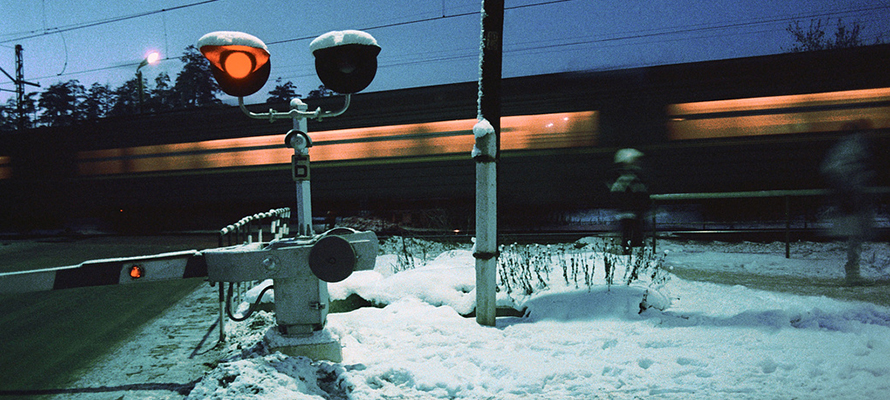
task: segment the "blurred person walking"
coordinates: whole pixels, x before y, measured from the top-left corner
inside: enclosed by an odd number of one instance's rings
[[[846,279],[848,284],[854,285],[863,283],[860,272],[860,260],[863,242],[872,236],[873,215],[872,204],[868,189],[875,174],[870,165],[870,154],[868,142],[861,132],[868,126],[861,122],[845,124],[844,130],[852,133],[841,140],[828,151],[820,169],[832,191],[832,197],[835,208],[832,231],[834,235],[845,238],[847,242],[847,260],[845,266]]]
[[[617,151],[614,157],[614,161],[619,170],[619,176],[610,189],[612,200],[617,211],[621,240],[621,246],[624,254],[630,254],[632,248],[642,246],[643,240],[644,218],[650,207],[650,200],[647,186],[641,177],[642,167],[640,163],[643,153],[635,149],[625,148]]]

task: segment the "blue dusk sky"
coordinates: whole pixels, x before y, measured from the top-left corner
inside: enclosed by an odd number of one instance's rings
[[[295,82],[299,93],[305,94],[320,85],[308,47],[311,39],[330,30],[361,29],[373,35],[382,47],[377,76],[366,92],[477,80],[478,74],[481,1],[452,0],[393,0],[359,1],[333,0],[305,2],[286,0],[128,0],[18,0],[0,4],[0,66],[11,75],[15,73],[14,45],[23,45],[25,80],[40,83],[44,88],[27,87],[27,91],[39,91],[55,83],[75,79],[88,88],[95,81],[115,88],[134,76],[137,64],[151,51],[160,51],[162,62],[142,69],[151,86],[158,73],[167,72],[174,79],[183,64],[178,60],[186,46],[195,44],[204,33],[220,30],[244,31],[265,41],[273,57],[269,84],[247,102],[262,102],[278,77]],[[786,28],[796,20],[806,27],[815,19],[823,19],[831,33],[838,18],[846,25],[860,24],[864,41],[890,40],[890,1],[776,0],[631,0],[617,1],[583,0],[506,0],[503,75],[508,77],[572,71],[615,69],[781,53],[794,43]],[[6,102],[15,86],[6,76],[0,74],[0,101]]]

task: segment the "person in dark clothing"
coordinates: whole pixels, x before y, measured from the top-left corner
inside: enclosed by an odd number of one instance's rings
[[[867,139],[858,132],[863,129],[858,125],[845,126],[845,130],[856,132],[840,140],[827,154],[821,166],[821,171],[831,187],[836,213],[832,230],[835,235],[845,237],[847,241],[847,261],[845,265],[846,280],[850,284],[858,284],[862,282],[859,265],[863,242],[871,237],[873,224],[872,203],[867,190],[875,173],[870,166],[870,158]]]
[[[618,213],[617,216],[620,228],[621,238],[621,246],[625,254],[630,254],[631,248],[642,246],[643,240],[644,218],[650,207],[650,200],[648,190],[645,183],[641,178],[641,172],[640,159],[644,154],[635,149],[626,148],[616,152],[614,160],[619,169],[619,176],[610,189],[613,202]]]

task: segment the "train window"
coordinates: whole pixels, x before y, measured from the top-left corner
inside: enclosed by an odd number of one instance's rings
[[[11,158],[8,156],[0,156],[0,180],[12,178]]]
[[[667,107],[668,120],[667,125],[669,138],[673,140],[699,139],[784,134],[840,131],[845,123],[865,119],[871,121],[871,126],[877,129],[890,127],[890,87],[858,90],[711,101],[675,104]]]

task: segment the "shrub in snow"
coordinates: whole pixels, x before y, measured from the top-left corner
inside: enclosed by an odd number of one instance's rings
[[[556,265],[561,268],[564,283],[577,289],[583,285],[589,289],[598,284],[597,269],[601,270],[601,282],[610,287],[614,284],[616,271],[623,270],[622,284],[630,285],[636,282],[658,286],[663,284],[667,275],[663,268],[663,257],[659,258],[647,247],[638,248],[629,256],[619,256],[606,251],[608,245],[603,241],[589,241],[566,245],[524,245],[514,244],[501,246],[498,267],[499,288],[510,294],[517,293],[521,295],[528,296],[538,291],[547,289],[551,284],[551,274]]]
[[[397,263],[393,265],[393,269],[392,273],[408,270],[423,266],[429,261],[447,251],[457,249],[462,245],[451,243],[444,243],[401,236],[392,236],[379,245],[379,255],[393,255],[397,257]]]

